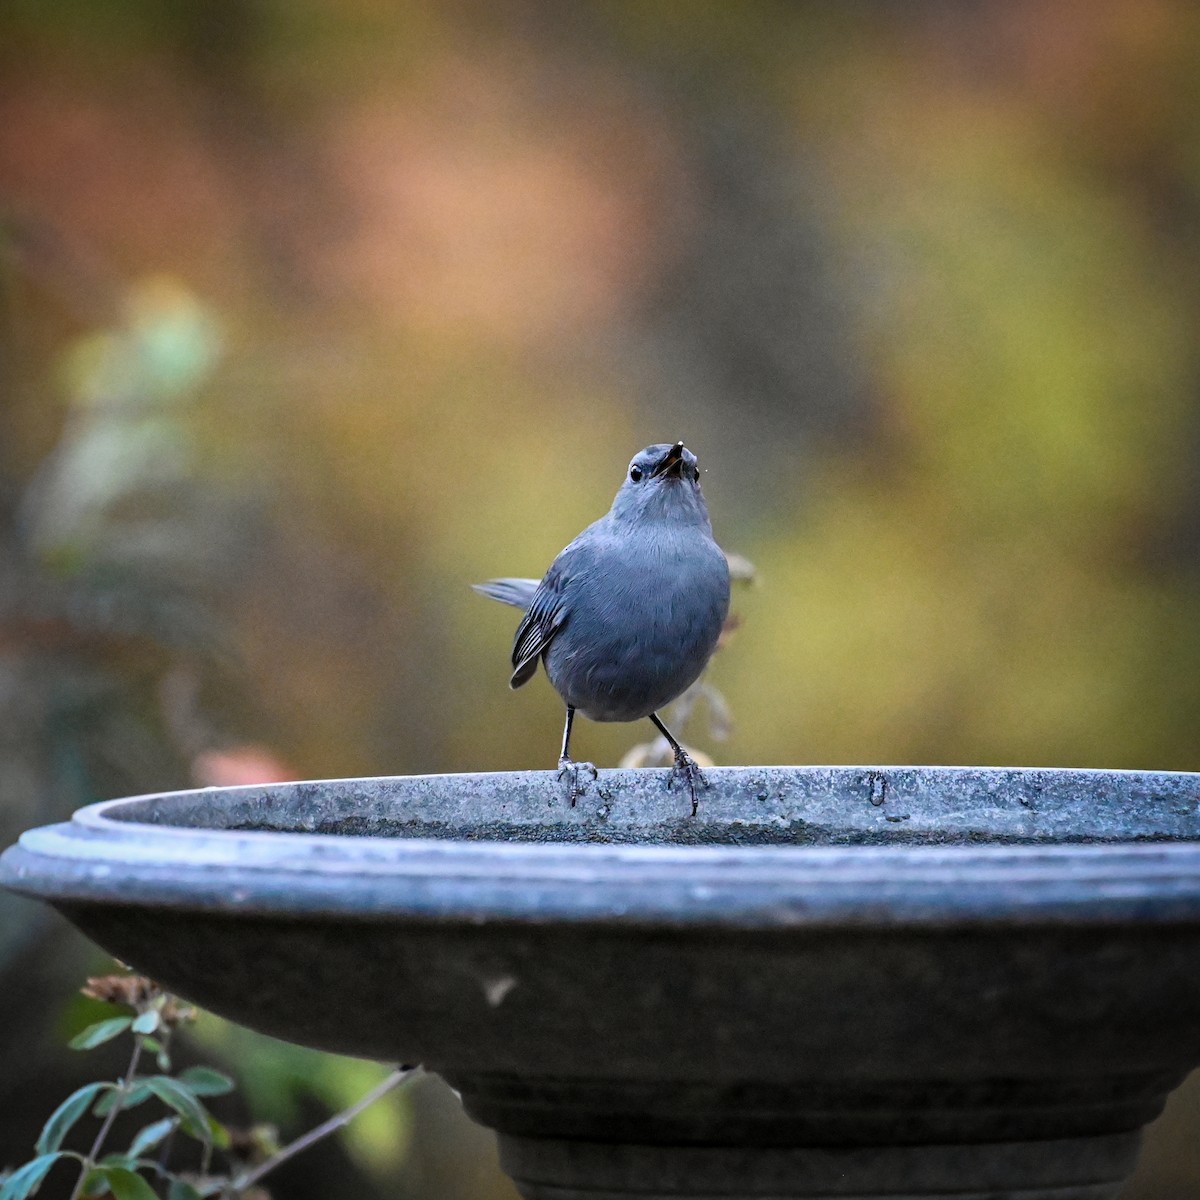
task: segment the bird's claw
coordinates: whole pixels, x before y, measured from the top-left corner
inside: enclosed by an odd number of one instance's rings
[[[598,778],[597,768],[590,762],[576,762],[565,756],[559,759],[557,777],[561,781],[565,775],[569,777],[568,797],[570,806],[574,808],[578,796],[585,790],[585,785],[581,787],[579,775],[581,771],[589,772],[593,780]]]
[[[709,784],[696,761],[685,751],[681,749],[675,753],[674,763],[668,778],[668,790],[672,790],[678,776],[687,783],[692,806],[691,815],[696,816],[698,808],[697,785],[707,788]]]

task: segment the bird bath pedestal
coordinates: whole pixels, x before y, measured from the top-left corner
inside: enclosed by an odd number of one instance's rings
[[[571,809],[552,773],[383,778],[174,793],[92,805],[67,823],[31,831],[0,860],[0,882],[51,903],[104,948],[191,1000],[242,1024],[307,1046],[394,1062],[422,1062],[454,1085],[472,1117],[499,1132],[502,1163],[528,1200],[836,1200],[935,1197],[945,1200],[1094,1200],[1116,1196],[1135,1161],[1141,1130],[1200,1057],[1200,775],[956,768],[731,768],[710,770],[697,817],[663,771],[605,771]]]

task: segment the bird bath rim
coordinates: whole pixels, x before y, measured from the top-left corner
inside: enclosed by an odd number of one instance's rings
[[[56,903],[94,901],[235,911],[537,922],[571,921],[760,929],[828,926],[1137,921],[1173,922],[1200,918],[1200,774],[1051,768],[875,767],[715,767],[697,819],[685,814],[686,799],[665,789],[666,770],[603,771],[598,786],[568,809],[553,771],[401,776],[188,790],[105,801],[79,810],[70,822],[29,831],[0,859],[0,883]],[[319,831],[367,820],[365,811],[391,835]],[[818,839],[804,844],[736,844],[753,836]],[[238,813],[263,825],[291,819],[291,828],[238,828]],[[464,838],[429,835],[458,828]],[[637,839],[692,839],[684,844]]]

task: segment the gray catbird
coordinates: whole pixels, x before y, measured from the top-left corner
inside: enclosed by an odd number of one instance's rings
[[[681,443],[650,445],[634,457],[609,512],[587,528],[559,554],[542,580],[496,579],[474,586],[482,594],[526,610],[513,639],[511,688],[526,684],[543,661],[549,679],[566,704],[566,721],[559,764],[559,777],[568,776],[571,805],[579,794],[579,770],[596,771],[591,763],[574,764],[568,753],[575,710],[596,721],[632,721],[648,716],[671,745],[675,757],[669,786],[678,776],[687,782],[695,815],[700,769],[657,716],[657,711],[683,693],[701,674],[716,646],[729,607],[730,587],[727,559],[713,539],[695,455]]]

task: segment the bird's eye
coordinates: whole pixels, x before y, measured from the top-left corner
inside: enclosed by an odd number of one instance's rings
[[[629,478],[635,483],[640,481],[643,476],[643,472],[641,468],[635,465],[630,467]]]

